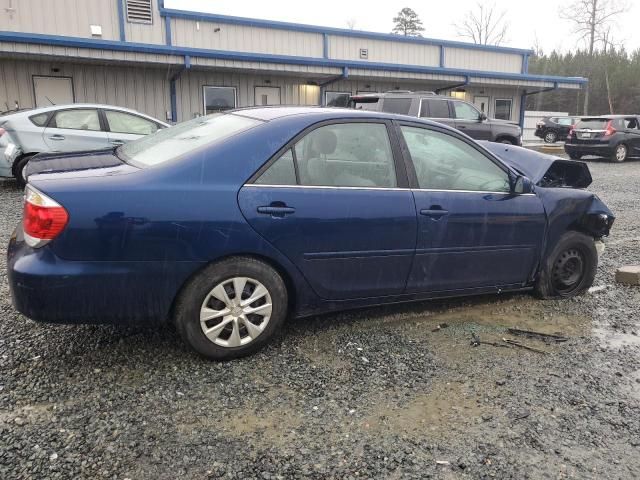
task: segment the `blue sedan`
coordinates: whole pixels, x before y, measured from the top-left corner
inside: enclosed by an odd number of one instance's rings
[[[607,236],[615,217],[596,195],[583,190],[592,180],[584,163],[556,159],[517,147],[490,143],[481,144],[446,126],[413,118],[374,112],[302,107],[249,108],[201,117],[114,149],[35,157],[28,165],[23,219],[8,247],[8,271],[14,307],[36,321],[67,323],[131,323],[173,321],[186,342],[201,354],[214,359],[228,359],[252,353],[271,340],[287,316],[298,317],[351,308],[434,298],[533,289],[541,297],[570,297],[584,292],[594,281],[602,236]]]

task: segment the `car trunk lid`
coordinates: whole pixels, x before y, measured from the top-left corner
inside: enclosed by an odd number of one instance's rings
[[[114,175],[132,173],[140,169],[126,163],[115,154],[115,149],[93,151],[75,152],[60,154],[38,154],[31,159],[25,168],[24,175],[26,180],[36,176],[43,179],[64,179]]]

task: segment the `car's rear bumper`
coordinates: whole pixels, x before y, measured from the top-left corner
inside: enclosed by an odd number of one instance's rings
[[[540,129],[536,129],[534,133],[535,136],[540,138],[544,138],[546,132],[545,131],[545,130]]]
[[[614,147],[608,143],[590,144],[585,144],[565,143],[564,147],[566,153],[570,154],[572,153],[584,155],[604,156],[607,157],[613,155],[614,151]]]
[[[47,247],[32,249],[22,240],[22,228],[17,228],[10,241],[7,256],[7,272],[13,305],[19,312],[36,321],[56,323],[113,323],[124,324],[159,323],[168,319],[175,296],[188,277],[202,265],[194,262],[93,262],[67,261],[58,257]]]

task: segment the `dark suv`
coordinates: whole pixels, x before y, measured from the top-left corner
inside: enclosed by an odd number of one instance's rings
[[[579,118],[568,116],[559,116],[555,117],[544,117],[541,121],[537,122],[534,134],[545,141],[543,142],[551,144],[554,143],[559,139],[564,140],[573,126]]]
[[[583,156],[590,155],[605,157],[614,162],[622,162],[632,156],[640,156],[640,115],[605,115],[594,117],[584,117],[580,118],[568,135],[565,145],[565,150],[571,159],[579,159]]]
[[[467,102],[449,97],[437,95],[433,92],[392,91],[393,92],[357,95],[350,98],[349,107],[358,109],[373,110],[425,118],[457,128],[476,140],[485,140],[516,145],[522,145],[522,130],[517,124],[504,120],[490,119],[473,105]]]

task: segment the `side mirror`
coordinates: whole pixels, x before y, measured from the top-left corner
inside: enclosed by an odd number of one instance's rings
[[[534,185],[530,179],[521,175],[515,177],[512,186],[512,193],[517,194],[529,194],[534,192]]]
[[[483,112],[481,112],[479,118],[479,122],[482,122],[487,120],[487,117],[485,113]]]

